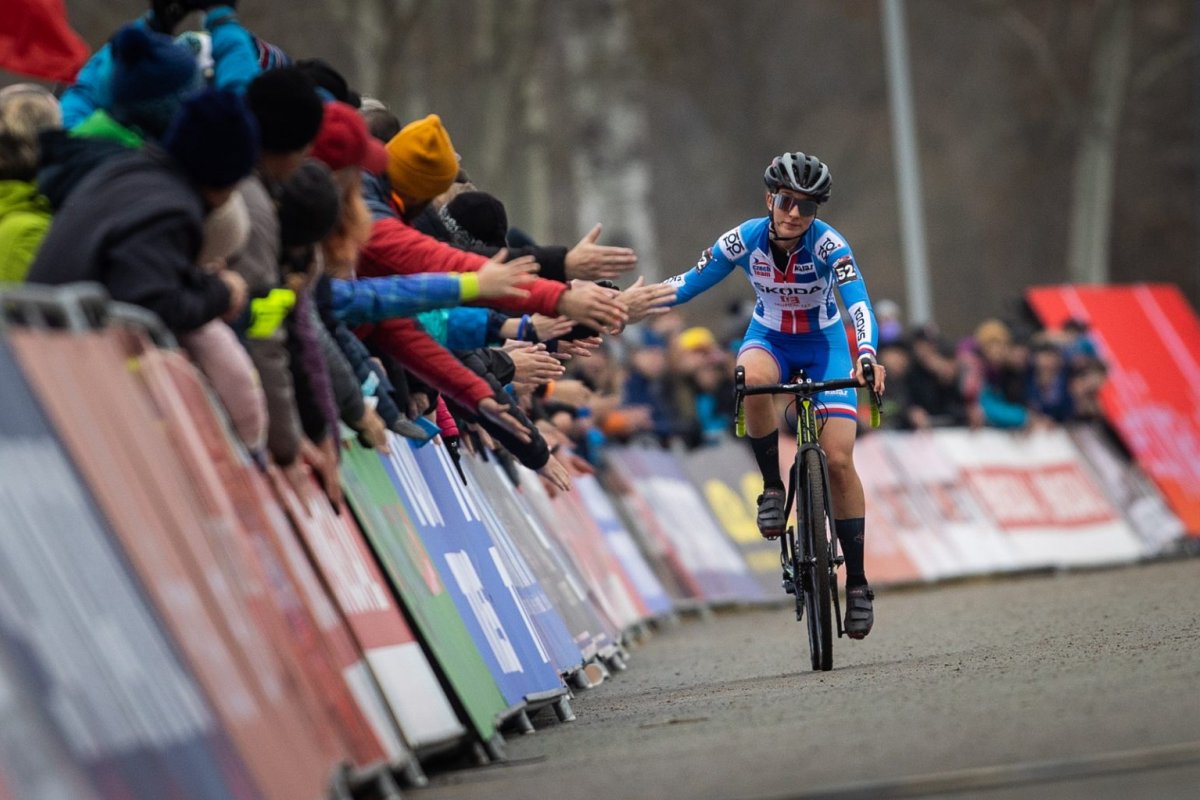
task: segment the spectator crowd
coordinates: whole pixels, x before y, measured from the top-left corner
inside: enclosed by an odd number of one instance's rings
[[[334,503],[340,502],[337,474],[344,429],[366,446],[387,449],[387,430],[422,442],[440,433],[449,447],[487,447],[536,471],[553,491],[569,490],[571,471],[591,469],[603,442],[646,438],[696,447],[719,439],[731,426],[735,337],[688,325],[669,306],[675,289],[636,278],[637,256],[630,248],[601,245],[599,224],[572,245],[542,245],[509,224],[503,202],[470,180],[471,153],[459,153],[439,115],[402,121],[379,100],[356,93],[332,64],[288,52],[245,29],[234,2],[154,2],[146,14],[115,32],[59,98],[36,84],[19,84],[0,90],[0,282],[41,284],[100,283],[113,299],[154,311],[208,379],[240,439],[260,464],[275,463],[294,481],[314,471]],[[887,368],[886,424],[907,429],[947,424],[1020,428],[1092,416],[1104,369],[1082,328],[1022,337],[993,319],[953,349],[929,327],[907,331],[881,302],[879,358]]]

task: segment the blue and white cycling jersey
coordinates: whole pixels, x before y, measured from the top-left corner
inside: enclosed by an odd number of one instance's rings
[[[683,303],[718,283],[738,265],[747,275],[757,295],[757,302],[739,354],[756,348],[773,356],[781,379],[788,380],[802,368],[813,381],[851,377],[854,369],[835,294],[836,286],[852,320],[859,354],[875,355],[877,342],[876,323],[864,282],[849,246],[836,230],[819,219],[815,220],[792,251],[783,269],[777,268],[770,249],[768,217],[748,221],[721,236],[690,271],[667,280],[677,288],[675,304]],[[854,389],[821,392],[818,398],[825,415],[856,420],[857,400]]]
[[[666,280],[677,288],[676,305],[686,302],[719,282],[737,266],[745,272],[758,296],[752,320],[763,328],[783,334],[823,336],[832,340],[845,340],[834,290],[836,286],[853,324],[859,354],[875,354],[877,343],[876,322],[865,284],[850,248],[843,237],[832,226],[816,218],[789,257],[785,269],[778,269],[771,254],[767,216],[745,222],[724,234],[702,254],[698,263],[689,271]]]

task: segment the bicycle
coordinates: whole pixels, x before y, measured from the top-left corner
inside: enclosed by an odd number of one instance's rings
[[[833,516],[826,455],[819,443],[817,419],[820,407],[815,397],[822,391],[868,388],[871,396],[871,427],[878,428],[880,421],[880,398],[873,388],[873,367],[865,362],[863,373],[868,386],[864,387],[854,378],[814,382],[801,369],[790,383],[746,386],[744,367],[735,369],[735,412],[737,437],[746,436],[743,401],[746,396],[766,394],[792,394],[797,408],[797,451],[789,477],[784,517],[789,517],[797,494],[805,502],[796,504],[796,525],[787,527],[780,539],[783,587],[787,593],[795,596],[797,621],[804,619],[806,610],[812,670],[827,671],[832,668],[832,612],[839,638],[845,635],[841,616],[837,585],[837,570],[844,562],[832,524]]]

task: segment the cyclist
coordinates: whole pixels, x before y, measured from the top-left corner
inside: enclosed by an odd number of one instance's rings
[[[690,271],[667,280],[677,288],[676,304],[683,303],[715,285],[738,266],[747,275],[757,294],[756,305],[736,362],[745,369],[747,384],[770,384],[788,380],[801,368],[816,382],[854,376],[864,385],[863,364],[873,364],[875,391],[884,390],[884,368],[875,362],[877,338],[876,322],[864,281],[848,243],[832,226],[816,218],[819,205],[829,199],[832,183],[829,168],[815,156],[794,152],[775,157],[765,171],[767,217],[748,220],[719,237]],[[857,429],[857,399],[854,390],[825,392],[817,397],[825,412],[819,442],[827,454],[836,533],[845,557],[847,594],[845,628],[850,638],[863,639],[872,629],[874,595],[866,579],[863,560],[865,507],[864,491],[851,457]],[[786,496],[778,458],[778,420],[771,395],[747,396],[744,406],[747,431],[765,486],[758,500],[757,523],[761,534],[769,539],[780,536],[785,528],[784,508]],[[835,295],[835,285],[851,319],[858,351],[857,361],[852,360]]]

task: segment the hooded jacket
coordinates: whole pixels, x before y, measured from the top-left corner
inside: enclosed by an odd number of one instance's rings
[[[95,281],[104,285],[113,299],[142,306],[156,313],[174,333],[189,332],[226,311],[231,295],[222,279],[204,272],[195,264],[203,239],[204,202],[197,190],[171,157],[157,148],[147,148],[113,159],[92,171],[78,186],[53,221],[29,273],[28,282],[59,285],[79,281]]]
[[[36,186],[28,181],[4,180],[0,182],[0,282],[22,282],[51,223],[51,211],[48,201],[38,193]]]

